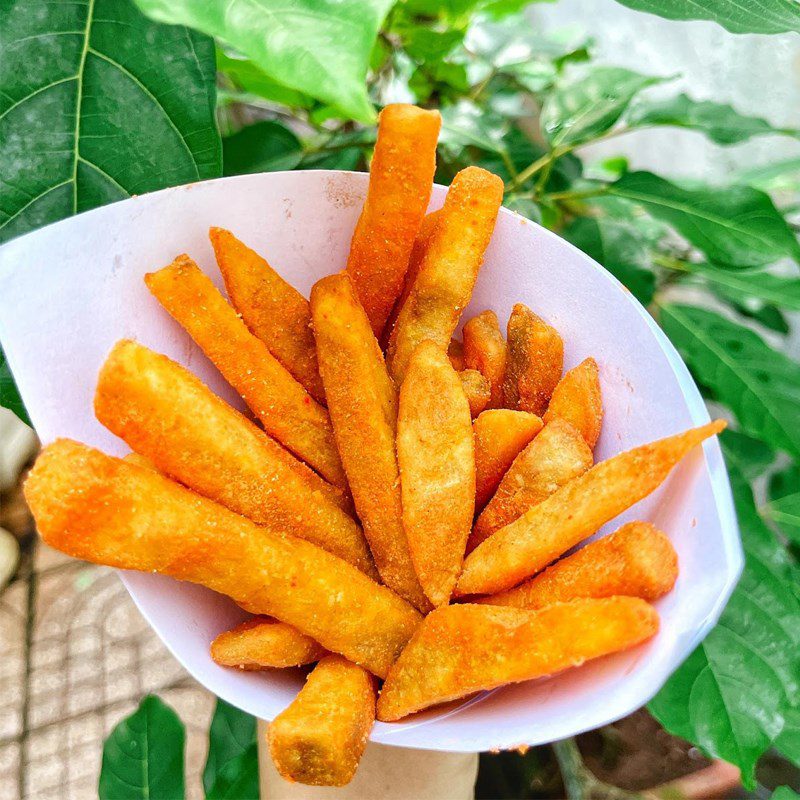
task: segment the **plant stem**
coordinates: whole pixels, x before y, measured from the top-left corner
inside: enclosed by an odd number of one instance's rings
[[[576,200],[581,199],[598,196],[605,194],[608,186],[604,184],[590,189],[580,190],[569,190],[548,194],[547,199],[554,201]]]
[[[588,800],[589,795],[586,777],[586,769],[576,742],[574,738],[570,738],[551,744],[558,763],[564,785],[567,800]]]

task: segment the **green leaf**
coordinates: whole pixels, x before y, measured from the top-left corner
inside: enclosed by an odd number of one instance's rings
[[[661,325],[700,382],[712,392],[714,399],[728,406],[736,416],[741,429],[772,447],[800,456],[800,427],[797,423],[800,404],[800,365],[767,345],[756,333],[709,310],[681,305],[666,305],[661,310]]]
[[[762,509],[763,513],[774,522],[786,535],[793,542],[800,544],[800,464],[794,463],[785,469],[776,473],[771,477],[769,487],[769,501]]]
[[[147,695],[133,714],[122,721],[114,728],[104,745],[98,792],[100,800],[149,800],[154,797],[160,800],[177,800],[184,797],[184,727],[175,712],[156,696]]]
[[[753,186],[766,192],[779,191],[784,191],[796,193],[800,190],[800,158],[794,158],[740,170],[736,176],[735,182]]]
[[[258,763],[256,733],[256,723],[255,718],[218,698],[209,733],[209,749],[203,776],[203,783],[207,800],[257,800],[259,795],[258,778]]]
[[[234,4],[225,0],[136,0],[142,10],[159,21],[187,25],[219,38],[250,59],[276,82],[337,107],[355,120],[370,124],[374,119],[374,111],[368,99],[365,81],[372,47],[382,22],[392,4],[392,0],[241,0]]]
[[[784,713],[784,725],[779,736],[774,742],[774,746],[781,754],[792,762],[796,767],[800,768],[800,708],[791,708]],[[777,797],[775,793],[772,798]]]
[[[310,108],[313,104],[313,100],[303,93],[286,87],[270,78],[266,73],[250,60],[230,56],[218,48],[216,54],[217,70],[235,83],[240,90],[276,103],[293,108]]]
[[[223,152],[224,172],[226,176],[268,171],[291,170],[299,164],[302,156],[302,145],[293,132],[279,122],[272,120],[265,120],[249,125],[236,133],[223,139]]]
[[[21,420],[30,426],[31,423],[7,363],[2,347],[0,347],[0,407],[11,410]]]
[[[771,797],[771,800],[799,800],[800,796],[791,787],[784,785],[776,788]]]
[[[685,189],[651,173],[643,172],[628,172],[607,189],[610,194],[636,202],[653,216],[673,226],[677,231],[715,263],[740,268],[764,266],[786,256],[800,261],[800,247],[793,232],[767,195],[753,188],[744,186],[732,186],[725,188],[713,188]]]
[[[720,433],[720,438],[725,455],[726,463],[730,464],[743,476],[746,481],[752,481],[761,476],[775,460],[775,454],[769,447],[760,440],[729,428]]]
[[[696,264],[691,266],[692,271],[714,285],[729,291],[735,297],[752,297],[779,306],[788,310],[800,311],[800,279],[777,276],[766,272],[741,272],[717,267],[707,264]]]
[[[143,16],[129,0],[89,0],[61,3],[32,0],[4,5],[0,29],[0,242],[81,211],[135,194],[221,175],[221,146],[214,118],[215,86],[214,48],[211,39],[186,29],[155,24]]]

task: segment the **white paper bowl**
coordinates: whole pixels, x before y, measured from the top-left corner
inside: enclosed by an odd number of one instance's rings
[[[0,338],[36,429],[45,443],[57,436],[72,437],[118,455],[128,450],[93,418],[92,399],[98,370],[113,343],[130,336],[190,367],[218,393],[239,407],[239,400],[185,334],[148,293],[141,276],[186,251],[220,284],[207,230],[213,225],[229,228],[306,294],[317,278],[343,268],[368,181],[365,174],[317,171],[261,174],[198,183],[127,200],[71,218],[11,242],[0,250]],[[661,633],[647,645],[546,679],[497,690],[458,705],[412,717],[407,723],[375,724],[372,741],[433,750],[477,751],[557,740],[613,721],[645,704],[714,625],[738,578],[743,560],[726,472],[716,440],[686,458],[660,490],[609,525],[602,533],[634,518],[652,521],[668,533],[680,556],[680,576],[673,592],[657,603],[662,622]],[[674,348],[633,296],[597,263],[552,233],[506,210],[502,211],[467,316],[491,307],[504,323],[514,302],[525,302],[557,328],[564,339],[566,368],[591,355],[599,364],[605,410],[604,430],[596,451],[597,460],[709,420],[699,392]],[[200,587],[149,574],[124,573],[122,577],[137,605],[171,651],[193,676],[217,695],[262,719],[270,720],[290,702],[303,680],[301,670],[244,673],[214,665],[208,654],[213,637],[244,617],[231,601]],[[430,207],[440,207],[447,189],[436,186]]]

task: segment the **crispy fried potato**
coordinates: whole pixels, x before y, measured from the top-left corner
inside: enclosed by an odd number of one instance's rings
[[[288,781],[317,786],[342,786],[350,782],[356,771],[375,719],[376,692],[374,679],[360,667],[337,655],[331,655],[322,659],[310,674],[304,686],[289,706],[274,719],[268,730],[269,750],[277,771]]]
[[[468,304],[485,251],[489,243],[503,196],[503,182],[499,177],[477,167],[468,167],[457,174],[450,188],[416,278],[400,311],[389,341],[388,358],[391,374],[397,382],[401,382],[413,351],[422,341],[430,339],[446,350],[463,309]]]
[[[253,335],[209,279],[188,256],[179,256],[170,266],[145,276],[146,285],[163,306],[187,331],[256,415],[266,431],[333,484],[345,488],[347,483],[335,443],[332,428],[328,414],[271,354],[264,343]]]
[[[272,668],[286,668],[312,663],[326,655],[327,651],[313,639],[301,633],[296,628],[268,617],[258,616],[244,622],[233,629],[219,634],[211,644],[210,652],[213,660],[219,665],[236,668],[247,671],[254,671]]]
[[[655,490],[665,479],[674,466],[693,448],[725,428],[725,421],[719,420],[622,453],[598,465],[568,483],[516,520],[497,531],[481,544],[465,559],[463,571],[456,588],[456,595],[479,594],[494,594],[510,588],[536,573],[622,512]]]
[[[545,412],[551,396],[561,377],[563,366],[563,342],[558,332],[523,304],[515,304],[507,326],[508,350],[508,360],[504,388],[505,404],[508,408],[524,410],[542,416]]]
[[[95,399],[95,412],[99,421],[137,452],[151,461],[155,468],[198,492],[271,529],[304,538],[346,560],[375,578],[377,574],[360,526],[342,509],[346,504],[340,493],[213,393],[192,374],[173,361],[131,341],[123,340],[115,346],[100,372]]]
[[[463,327],[464,359],[466,368],[477,370],[484,375],[489,382],[491,389],[490,408],[500,408],[504,401],[504,385],[508,356],[507,344],[501,332],[496,314],[488,309],[469,320]]]
[[[476,511],[480,511],[495,491],[514,460],[525,447],[529,444],[542,428],[542,420],[535,415],[525,412],[502,409],[491,409],[480,414],[474,422],[473,427],[475,446],[476,480]]]
[[[578,431],[566,421],[557,418],[546,425],[531,443],[517,456],[500,482],[496,492],[480,515],[468,543],[467,552],[471,551],[496,531],[514,521],[572,479],[582,474],[593,465],[592,452]]]
[[[454,369],[458,372],[463,371],[465,367],[464,362],[463,343],[459,340],[452,337],[447,349],[448,356]]]
[[[648,601],[655,600],[672,590],[678,574],[677,554],[668,538],[650,523],[635,521],[622,526],[614,533],[587,545],[574,554],[557,562],[534,578],[508,591],[482,598],[478,602],[496,605],[536,609],[555,603],[581,598],[600,598],[622,595],[638,597]]]
[[[425,594],[434,606],[447,604],[458,576],[473,518],[475,491],[475,460],[470,410],[458,377],[445,352],[435,343],[427,341],[420,344],[412,356],[400,392],[397,432],[397,453],[401,479],[403,522],[414,567]]]
[[[587,358],[576,367],[566,372],[555,388],[543,419],[546,423],[557,417],[563,418],[574,426],[581,434],[590,448],[594,448],[600,433],[603,415],[602,400],[597,364],[593,358]]]
[[[205,586],[228,596],[251,613],[269,615],[297,628],[327,649],[342,654],[383,677],[421,620],[419,613],[385,586],[379,585],[350,564],[305,541],[258,525],[146,468],[139,467],[64,438],[44,448],[25,484],[25,495],[43,539],[54,548],[81,559],[118,568],[160,573]]]
[[[245,245],[230,232],[221,228],[211,227],[209,235],[231,304],[240,315],[251,332],[263,342],[271,353],[317,402],[325,404],[324,391],[318,369],[308,301],[273,269],[266,260]]]
[[[424,110],[407,104],[393,104],[385,107],[379,115],[378,136],[371,165],[368,193],[352,239],[347,269],[358,297],[370,321],[374,335],[379,338],[402,289],[413,245],[429,202],[435,168],[436,149],[441,119],[438,111]]]
[[[491,397],[491,387],[489,382],[479,371],[472,369],[467,369],[459,372],[458,374],[462,387],[463,392],[467,399],[472,418],[477,417],[489,404]]]
[[[643,600],[630,597],[601,598],[552,605],[538,611],[473,604],[454,605],[438,609],[425,619],[389,673],[378,701],[378,720],[391,722],[428,707],[506,684],[550,675],[597,657],[631,648],[647,640],[657,632],[659,623],[656,611]]]
[[[397,407],[397,392],[387,372],[381,350],[346,273],[322,278],[312,289],[311,306],[319,363],[335,434],[357,511],[378,570],[384,583],[421,610],[429,610],[430,606],[416,576],[403,526],[399,474],[395,446]]]

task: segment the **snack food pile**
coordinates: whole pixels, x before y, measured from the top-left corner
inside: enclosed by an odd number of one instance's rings
[[[462,311],[468,304],[503,198],[502,180],[473,166],[455,176],[442,209],[428,214],[440,121],[438,112],[395,104],[382,110],[366,202],[356,227],[346,268],[317,282],[306,300],[264,259],[224,229],[209,232],[228,299],[186,254],[144,279],[161,306],[181,325],[246,403],[252,418],[230,407],[181,365],[129,339],[118,342],[101,368],[95,398],[96,418],[134,451],[122,460],[64,438],[45,447],[26,483],[26,496],[45,542],[75,557],[120,568],[160,573],[226,594],[254,617],[210,643],[212,659],[225,667],[255,670],[315,665],[294,702],[270,724],[269,751],[286,779],[316,785],[343,785],[353,777],[375,719],[393,723],[422,710],[509,683],[540,678],[643,643],[657,633],[659,621],[651,602],[670,591],[678,574],[677,556],[666,536],[647,522],[633,522],[569,555],[564,555],[659,486],[684,455],[725,426],[717,421],[593,463],[603,415],[598,366],[591,357],[564,373],[560,333],[523,304],[514,306],[504,335],[492,309],[468,319],[455,339]]]

